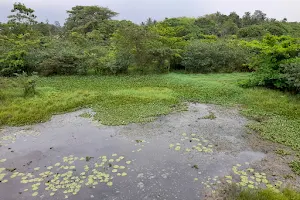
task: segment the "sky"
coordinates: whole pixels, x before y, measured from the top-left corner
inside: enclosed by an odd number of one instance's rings
[[[62,25],[64,23],[67,16],[66,10],[70,10],[73,6],[80,5],[97,5],[110,8],[112,10],[119,13],[117,19],[123,19],[130,20],[136,23],[140,23],[150,17],[157,20],[162,20],[166,17],[182,17],[180,16],[196,17],[217,12],[218,11],[225,14],[228,14],[233,11],[237,12],[241,16],[247,11],[253,12],[256,10],[262,10],[268,17],[280,20],[286,17],[290,21],[300,21],[300,0],[0,0],[0,21],[5,22],[14,2],[16,1],[24,3],[26,6],[34,9],[39,21],[45,21],[47,18],[51,24],[58,20]]]

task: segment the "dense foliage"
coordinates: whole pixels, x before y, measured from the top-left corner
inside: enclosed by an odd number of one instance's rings
[[[53,24],[37,21],[34,10],[21,3],[15,3],[6,23],[0,23],[0,76],[13,76],[24,72],[30,75],[34,72],[38,72],[40,76],[84,74],[93,73],[99,74],[146,73],[166,73],[173,70],[184,70],[188,72],[199,73],[249,71],[254,71],[254,78],[242,85],[252,86],[257,85],[299,92],[299,59],[299,50],[300,24],[296,22],[287,22],[287,18],[280,21],[269,18],[263,12],[258,10],[253,13],[246,12],[242,17],[233,12],[226,16],[218,12],[196,18],[181,17],[177,18],[167,18],[161,21],[154,20],[150,18],[139,25],[135,24],[130,21],[112,19],[119,14],[107,8],[96,6],[76,6],[66,12],[69,14],[63,27],[57,22]]]
[[[203,73],[216,72],[228,72],[248,70],[246,69],[248,68],[243,65],[248,62],[249,53],[241,46],[239,44],[227,42],[221,40],[217,41],[208,41],[203,40],[199,41],[194,41],[189,44],[185,53],[183,57],[183,62],[182,62],[188,72],[199,72]]]
[[[259,85],[268,87],[272,88],[285,89],[291,90],[296,92],[300,91],[299,83],[300,77],[300,38],[295,38],[288,36],[278,36],[266,35],[261,41],[255,40],[250,42],[246,42],[245,45],[251,48],[257,55],[253,57],[252,63],[252,67],[255,71],[254,76],[248,84],[253,85]]]

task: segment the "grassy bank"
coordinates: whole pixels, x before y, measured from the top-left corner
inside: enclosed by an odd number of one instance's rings
[[[194,102],[208,103],[232,106],[238,105],[241,109],[243,114],[258,121],[250,125],[252,128],[260,131],[263,137],[292,147],[296,150],[300,150],[300,105],[300,97],[287,94],[277,91],[260,88],[245,89],[238,86],[238,82],[248,78],[250,74],[244,73],[222,74],[194,75],[177,74],[173,73],[164,75],[130,76],[78,76],[41,78],[38,80],[37,87],[38,94],[34,97],[28,98],[22,98],[22,89],[15,87],[12,79],[1,79],[2,83],[5,82],[6,88],[2,89],[2,98],[0,106],[0,125],[19,125],[30,124],[48,120],[53,114],[71,111],[83,107],[91,107],[97,112],[95,118],[105,124],[112,125],[127,124],[133,122],[143,122],[152,120],[156,116],[169,113],[174,110],[181,108],[180,104],[187,101]]]

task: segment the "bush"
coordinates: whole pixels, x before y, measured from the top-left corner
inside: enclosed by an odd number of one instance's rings
[[[0,35],[0,76],[13,76],[15,72],[16,73],[21,73],[24,71],[28,73],[30,73],[34,71],[34,69],[29,66],[26,61],[26,57],[30,51],[38,46],[39,42],[39,40],[35,40],[31,38],[30,39],[30,34],[25,34],[23,35],[14,35],[10,38],[3,36]]]
[[[247,50],[237,44],[233,44],[229,42],[223,41],[210,42],[208,41],[193,41],[187,48],[185,53],[183,57],[183,61],[182,63],[185,67],[186,71],[191,72],[209,73],[212,72],[225,72],[244,71],[248,69],[244,65],[247,64],[249,55]]]
[[[271,88],[275,88],[283,90],[288,90],[299,91],[299,87],[300,57],[297,56],[300,55],[300,39],[294,38],[287,36],[278,36],[266,35],[262,41],[254,41],[246,43],[247,45],[251,47],[254,52],[258,55],[254,57],[251,63],[251,67],[255,70],[254,77],[250,81],[251,85],[263,86]]]
[[[299,63],[295,63],[283,64],[281,66],[283,69],[283,75],[282,75],[286,82],[288,89],[292,90],[293,91],[300,92],[300,61]]]
[[[37,77],[34,73],[32,76],[30,76],[25,72],[21,73],[23,74],[15,74],[17,77],[17,81],[23,89],[24,94],[23,92],[24,97],[29,96],[35,95],[36,93],[36,81]]]
[[[30,56],[28,60],[35,60],[34,65],[36,65],[37,70],[39,74],[44,76],[59,75],[66,75],[83,74],[87,74],[87,66],[84,64],[85,60],[84,52],[77,46],[75,44],[68,41],[63,41],[57,40],[52,42],[46,47],[41,49],[37,52],[31,52]]]
[[[69,75],[78,74],[80,60],[81,59],[76,56],[78,55],[71,54],[67,54],[63,53],[60,55],[53,55],[53,57],[48,58],[43,61],[43,62],[39,64],[38,71],[39,71],[41,75],[45,76],[56,75]]]
[[[128,57],[128,55],[126,59],[124,53],[123,55],[112,50],[111,50],[103,57],[99,58],[99,64],[96,72],[101,74],[108,75],[112,74],[114,75],[124,73],[126,73],[131,62],[130,63],[131,59]]]

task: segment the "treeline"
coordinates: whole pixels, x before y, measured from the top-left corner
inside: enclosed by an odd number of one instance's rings
[[[246,71],[254,71],[255,77],[242,85],[247,86],[258,85],[300,92],[300,44],[299,40],[300,34],[300,24],[296,22],[289,22],[285,19],[279,21],[275,19],[268,18],[264,12],[258,10],[253,13],[247,12],[241,17],[234,12],[227,15],[216,13],[196,18],[167,18],[162,21],[157,21],[150,18],[145,22],[138,25],[130,21],[112,19],[119,14],[107,8],[95,6],[77,6],[68,11],[69,15],[63,27],[57,22],[53,24],[38,22],[33,10],[20,3],[15,3],[7,22],[0,24],[0,76],[14,76],[14,74],[26,72],[28,74],[35,72],[42,76],[80,74],[84,75],[90,72],[99,74],[146,73],[167,73],[173,70],[182,70],[193,73],[227,72]]]

